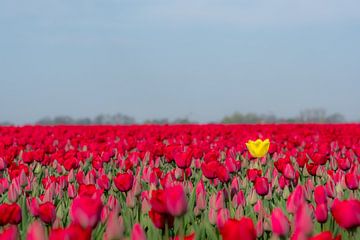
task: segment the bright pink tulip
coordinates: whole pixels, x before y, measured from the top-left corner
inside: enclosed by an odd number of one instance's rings
[[[328,210],[327,205],[323,203],[324,204],[318,204],[315,209],[315,216],[316,220],[320,223],[325,223],[327,221],[328,217]]]
[[[168,211],[171,215],[176,217],[184,215],[187,211],[187,199],[186,194],[182,185],[175,185],[175,186],[167,188],[165,191],[165,196],[166,206]]]
[[[1,233],[0,231],[0,240],[15,240],[19,239],[20,235],[16,225],[10,225],[10,226],[6,228],[5,227]]]
[[[327,196],[325,188],[323,185],[321,185],[317,186],[314,190],[314,197],[316,204],[326,204],[327,202]]]
[[[277,236],[284,237],[288,234],[290,227],[289,221],[280,208],[276,208],[272,211],[271,218],[271,225],[273,233],[277,235]]]
[[[291,194],[287,200],[286,208],[289,213],[295,213],[300,205],[302,205],[305,201],[305,199],[303,187],[304,186],[298,185],[295,189]]]
[[[79,224],[84,228],[89,228],[87,227],[93,228],[96,226],[100,219],[101,209],[102,211],[102,205],[103,207],[101,200],[98,198],[92,198],[84,196],[82,197],[78,197],[74,199],[71,205],[70,210],[70,217],[73,222],[74,223]]]
[[[348,230],[360,226],[360,201],[356,199],[355,199],[340,201],[337,199],[335,199],[331,208],[331,212],[337,224],[341,227]]]
[[[140,224],[136,223],[137,224],[134,224],[131,234],[131,240],[145,240],[147,239],[144,231]]]
[[[350,172],[345,175],[345,179],[346,187],[347,185],[348,189],[353,190],[357,190],[359,187],[359,179],[357,175],[354,173]]]

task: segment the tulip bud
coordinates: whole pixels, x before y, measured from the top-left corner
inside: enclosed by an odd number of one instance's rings
[[[325,204],[319,204],[315,209],[315,216],[316,220],[320,223],[325,223],[327,221],[328,217],[328,212],[327,205]]]
[[[43,226],[40,222],[36,221],[35,220],[28,228],[26,238],[28,240],[46,240],[47,238],[45,232],[45,230]]]
[[[145,233],[143,229],[139,223],[135,223],[137,224],[134,224],[131,234],[131,240],[145,240],[147,239]]]
[[[216,223],[218,228],[222,228],[228,219],[229,219],[230,215],[229,209],[225,208],[218,210],[217,214],[217,218]]]
[[[305,201],[305,199],[303,187],[304,186],[298,185],[295,189],[291,194],[287,200],[286,208],[289,213],[295,213],[300,205],[302,205]]]
[[[216,225],[217,217],[217,210],[213,209],[214,208],[209,208],[209,212],[208,217],[210,223],[214,225],[215,223]]]
[[[110,213],[107,223],[106,231],[105,231],[104,235],[104,239],[107,240],[118,240],[122,239],[124,230],[124,226],[123,219],[120,215],[118,218],[117,213],[111,212],[113,213]]]
[[[132,190],[131,190],[127,193],[126,200],[126,205],[127,207],[132,209],[133,208],[134,208],[136,203],[136,199]]]
[[[271,218],[271,225],[273,233],[280,237],[286,237],[287,233],[288,234],[290,227],[289,222],[287,218],[284,214],[282,210],[280,208],[276,208],[272,211]]]
[[[287,164],[286,165],[284,171],[284,175],[287,179],[291,180],[295,178],[295,171],[293,166],[291,166],[293,165],[289,163]]]
[[[264,227],[263,222],[260,218],[260,221],[259,219],[256,225],[256,234],[259,239],[263,234],[264,232]]]
[[[68,189],[68,194],[69,198],[73,199],[74,197],[75,199],[77,192],[76,194],[75,186],[73,184],[69,184]]]
[[[8,191],[8,200],[12,203],[18,202],[17,201],[20,195],[16,189],[16,184],[14,183],[12,183],[9,188]]]
[[[311,234],[313,230],[313,224],[311,214],[307,204],[303,203],[297,210],[295,216],[295,232],[300,232],[306,236],[307,235]]]

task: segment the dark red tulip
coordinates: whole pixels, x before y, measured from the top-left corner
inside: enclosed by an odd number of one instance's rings
[[[256,178],[254,187],[258,195],[263,196],[267,195],[269,191],[269,186],[268,179],[264,177],[260,177]]]

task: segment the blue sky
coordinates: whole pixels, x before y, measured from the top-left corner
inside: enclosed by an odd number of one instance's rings
[[[35,121],[45,116],[68,115],[75,117],[95,116],[100,113],[123,113],[133,116],[139,121],[149,118],[166,117],[173,119],[177,117],[187,117],[199,121],[215,121],[235,111],[245,112],[272,113],[282,116],[294,116],[301,110],[314,107],[325,108],[329,113],[340,112],[350,120],[360,120],[360,24],[360,1],[305,0],[299,1],[225,1],[167,0],[131,1],[109,0],[105,1],[43,0],[22,1],[18,0],[0,0],[0,121],[10,121],[21,124]]]

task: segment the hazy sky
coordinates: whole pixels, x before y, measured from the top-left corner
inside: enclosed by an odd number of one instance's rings
[[[360,119],[360,1],[304,0],[294,1],[254,0],[244,1],[150,0],[146,1],[94,0],[0,0],[0,121],[11,121],[17,123],[31,122],[45,116],[68,115],[75,117],[95,116],[100,113],[112,114],[119,112],[133,116],[139,121],[149,118],[162,117],[187,117],[199,121],[220,120],[224,115],[237,111],[245,112],[274,113],[280,116],[294,116],[302,109],[314,107],[323,107],[329,112],[341,112],[349,119]]]

